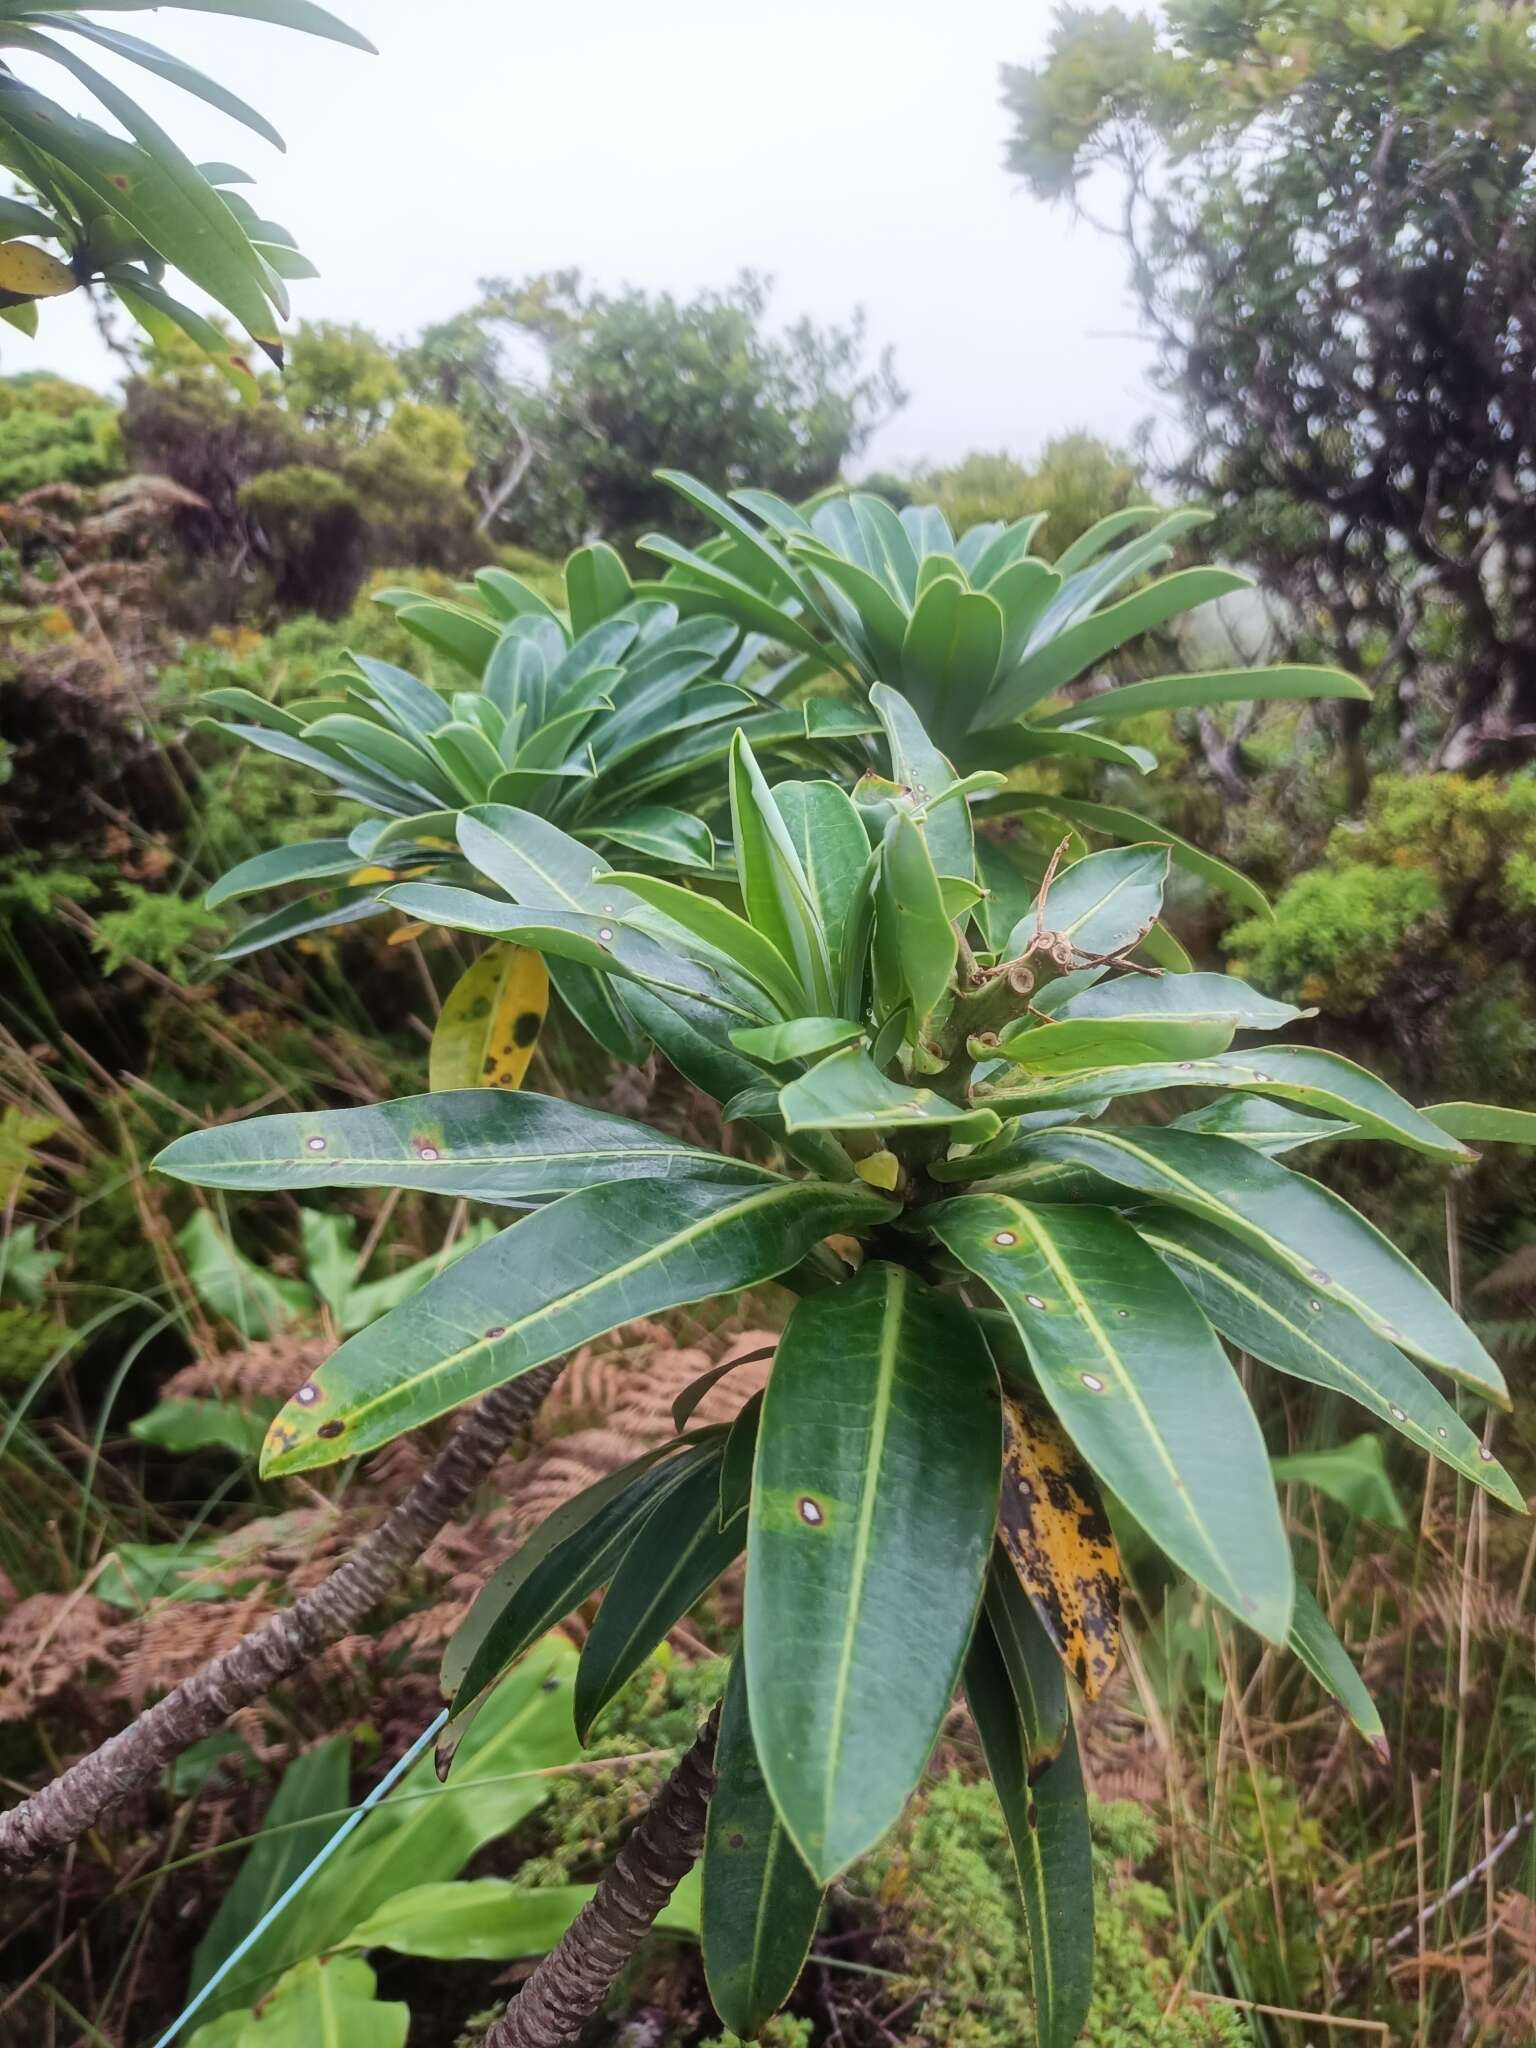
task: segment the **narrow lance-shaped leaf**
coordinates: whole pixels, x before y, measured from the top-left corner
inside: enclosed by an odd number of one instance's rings
[[[448,1644],[442,1668],[443,1690],[452,1699],[452,1716],[436,1748],[438,1775],[444,1777],[483,1697],[509,1665],[611,1578],[636,1534],[657,1505],[701,1463],[718,1470],[718,1437],[686,1445],[674,1440],[649,1451],[556,1508],[487,1581]]]
[[[715,1756],[716,1786],[710,1802],[703,1861],[701,1926],[706,1979],[716,2014],[731,2031],[744,2038],[754,2037],[788,1998],[800,1974],[819,1921],[823,1892],[800,1858],[771,1800],[751,1731],[744,1659],[738,1650],[728,1680]]]
[[[965,1664],[965,1691],[1005,1821],[1019,1877],[1029,1937],[1039,2048],[1070,2048],[1081,2032],[1091,1996],[1094,1952],[1092,1860],[1086,1798],[1073,1730],[1068,1722],[1061,1753],[1042,1769],[1030,1765],[1038,1739],[1010,1685],[1010,1674],[986,1613],[980,1616]]]
[[[696,1177],[726,1184],[764,1184],[778,1178],[749,1163],[700,1149],[617,1115],[543,1095],[474,1089],[402,1098],[375,1106],[255,1117],[186,1134],[157,1155],[155,1169],[196,1185],[256,1190],[338,1187],[400,1187],[514,1207],[528,1207],[583,1188],[624,1179],[660,1180]]]
[[[1337,669],[1280,664],[1274,667],[1165,676],[1119,686],[1034,720],[1042,727],[1141,715],[1150,711],[1249,701],[1339,699],[1369,702],[1371,693],[1364,684]]]
[[[480,1086],[508,1089],[520,1088],[536,1046],[548,1004],[549,975],[541,956],[526,949],[500,944],[489,949],[458,980],[445,1001],[433,1033],[429,1055],[429,1079],[433,1092]]]
[[[1035,810],[1126,842],[1161,841],[1169,846],[1173,862],[1231,900],[1249,914],[1267,918],[1273,913],[1266,895],[1241,871],[1195,846],[1159,822],[1121,808],[1052,794],[1009,793],[987,807],[993,814],[1004,815]]]
[[[902,1268],[875,1262],[849,1284],[799,1302],[780,1341],[762,1412],[751,1513],[745,1639],[752,1723],[774,1803],[814,1877],[827,1883],[892,1825],[920,1776],[949,1704],[977,1607],[996,1519],[1000,1452],[997,1383],[984,1342],[964,1308],[931,1290]]]
[[[1313,1676],[1338,1701],[1359,1733],[1366,1739],[1384,1762],[1391,1757],[1379,1711],[1349,1656],[1309,1588],[1297,1582],[1290,1647]]]
[[[625,1321],[773,1278],[798,1263],[824,1235],[870,1225],[891,1215],[893,1206],[857,1184],[785,1183],[743,1191],[706,1184],[627,1181],[583,1190],[535,1213],[463,1259],[398,1309],[342,1346],[280,1411],[268,1433],[264,1472],[293,1472],[362,1453]]]
[[[746,1524],[740,1514],[722,1529],[719,1516],[720,1476],[717,1454],[696,1459],[678,1485],[661,1498],[633,1537],[617,1567],[582,1650],[574,1702],[577,1733],[584,1744],[589,1741],[594,1720],[657,1647],[738,1556],[746,1541]]]
[[[1502,1374],[1474,1334],[1413,1265],[1343,1199],[1232,1138],[1168,1129],[1089,1132],[1072,1129],[1041,1133],[1022,1148],[1033,1162],[1083,1167],[1120,1186],[1190,1211],[1253,1245],[1320,1293],[1342,1303],[1378,1334],[1416,1357],[1453,1375],[1502,1406],[1509,1401]]]
[[[1231,974],[1201,972],[1167,976],[1126,975],[1090,984],[1056,1007],[1053,1013],[1059,1020],[1099,1019],[1174,1022],[1226,1019],[1237,1029],[1271,1031],[1316,1013],[1266,996]]]
[[[1341,1393],[1514,1508],[1523,1510],[1524,1496],[1463,1419],[1416,1367],[1350,1312],[1252,1246],[1239,1241],[1196,1216],[1159,1206],[1137,1210],[1133,1219],[1138,1232],[1165,1258],[1215,1327],[1234,1345],[1274,1368]]]
[[[997,1292],[1024,1341],[1040,1387],[1088,1463],[1171,1558],[1260,1634],[1283,1643],[1289,1629],[1292,1571],[1262,1436],[1236,1376],[1195,1303],[1125,1220],[1107,1209],[1031,1206],[1005,1195],[977,1193],[941,1204],[932,1211],[933,1230],[950,1251]]]
[[[1080,1032],[1090,1052],[1095,1031],[1105,1032],[1105,1063],[1086,1057],[1079,1071],[1063,1069],[1018,1089],[1004,1087],[1007,1108],[1071,1107],[1074,1103],[1183,1087],[1221,1088],[1270,1096],[1341,1118],[1364,1136],[1385,1139],[1448,1162],[1461,1163],[1472,1157],[1466,1149],[1370,1072],[1337,1054],[1305,1047],[1276,1046],[1204,1055],[1192,1036],[1184,1045],[1182,1057],[1162,1061],[1133,1054],[1136,1064],[1126,1064],[1116,1055],[1116,1032],[1155,1048],[1158,1034],[1173,1031],[1194,1034],[1203,1026],[1135,1025],[1126,1019],[1045,1026],[1044,1032]],[[1031,1050],[1031,1033],[998,1047],[1007,1058],[1023,1063]]]
[[[1058,1019],[1042,1025],[1029,1020],[1007,1030],[994,1044],[972,1041],[979,1056],[1002,1058],[1022,1069],[1023,1094],[1031,1099],[1035,1086],[1052,1087],[1059,1080],[1070,1095],[1111,1092],[1089,1088],[1078,1076],[1148,1064],[1163,1073],[1165,1062],[1193,1062],[1223,1051],[1230,1043],[1237,1027],[1228,1019],[1085,1018]]]

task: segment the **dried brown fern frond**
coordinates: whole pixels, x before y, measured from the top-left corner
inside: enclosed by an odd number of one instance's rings
[[[114,1611],[87,1593],[41,1593],[6,1605],[0,1623],[0,1723],[25,1719],[71,1685],[89,1678],[98,1679],[110,1662],[109,1632]]]
[[[172,1374],[160,1387],[161,1399],[196,1399],[215,1398],[248,1402],[263,1400],[284,1401],[311,1377],[335,1347],[334,1341],[317,1334],[285,1333],[198,1359]]]

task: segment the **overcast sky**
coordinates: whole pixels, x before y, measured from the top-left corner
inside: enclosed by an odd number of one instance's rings
[[[751,266],[775,277],[774,317],[840,320],[862,304],[874,344],[890,343],[911,402],[870,447],[865,464],[900,465],[1001,446],[1027,456],[1050,434],[1078,425],[1121,439],[1156,409],[1118,247],[1026,194],[1002,168],[1007,121],[998,101],[998,64],[1038,55],[1050,28],[1049,0],[777,0],[771,7],[707,0],[540,0],[331,0],[380,49],[377,58],[263,25],[161,12],[113,20],[183,55],[254,101],[287,137],[287,157],[201,104],[135,73],[131,88],[196,158],[232,160],[254,173],[260,210],[290,227],[323,276],[293,289],[299,316],[357,321],[396,338],[471,301],[477,277],[577,264],[594,283],[694,291]],[[79,304],[45,306],[37,344],[3,330],[6,370],[45,365],[100,385],[114,374]],[[83,112],[87,103],[50,68],[18,56],[18,72]]]

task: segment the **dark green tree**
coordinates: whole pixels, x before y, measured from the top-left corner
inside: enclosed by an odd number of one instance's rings
[[[1014,121],[1008,163],[1039,196],[1101,204],[1095,173],[1109,168],[1119,189],[1111,230],[1123,236],[1143,314],[1161,346],[1161,383],[1177,401],[1186,440],[1165,479],[1226,507],[1225,546],[1246,553],[1288,601],[1300,633],[1321,637],[1331,655],[1395,683],[1408,753],[1436,729],[1448,765],[1490,764],[1536,740],[1536,194],[1530,110],[1536,88],[1536,11],[1527,0],[1403,0],[1348,8],[1329,0],[1172,0],[1161,18],[1063,8],[1041,65],[1004,68],[1004,98]]]
[[[866,361],[863,320],[825,329],[804,318],[780,333],[768,332],[769,282],[747,271],[728,287],[685,301],[628,288],[613,296],[586,288],[578,271],[564,270],[518,280],[486,279],[476,307],[425,332],[402,360],[419,395],[461,412],[474,442],[483,528],[549,552],[560,552],[598,534],[622,545],[675,515],[675,504],[653,472],[670,461],[722,489],[756,478],[792,499],[830,483],[904,399],[887,350],[872,368]]]

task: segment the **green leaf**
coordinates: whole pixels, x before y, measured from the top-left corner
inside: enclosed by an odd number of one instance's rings
[[[633,599],[633,587],[621,557],[606,543],[599,541],[579,549],[568,558],[565,570],[565,583],[573,634],[577,639],[624,608]]]
[[[1371,1073],[1338,1055],[1303,1047],[1283,1046],[1202,1056],[1193,1034],[1227,1027],[1191,1025],[1163,1026],[1109,1022],[1043,1026],[1041,1032],[1082,1031],[1089,1060],[1095,1031],[1107,1033],[1112,1052],[1114,1036],[1122,1030],[1135,1041],[1144,1038],[1150,1047],[1163,1031],[1189,1033],[1185,1059],[1159,1065],[1134,1054],[1134,1064],[1117,1060],[1098,1066],[1087,1064],[993,1099],[999,1107],[1027,1108],[1066,1107],[1080,1102],[1181,1087],[1220,1088],[1272,1096],[1336,1115],[1364,1136],[1385,1139],[1454,1163],[1468,1158],[1465,1150]],[[1029,1050],[1029,1033],[1019,1043],[1007,1042],[997,1049],[1016,1062]]]
[[[256,1457],[265,1431],[265,1415],[249,1411],[234,1401],[177,1398],[158,1401],[155,1407],[129,1424],[131,1436],[180,1456],[212,1447],[228,1449],[240,1458]]]
[[[728,1430],[721,1460],[719,1522],[722,1529],[750,1503],[763,1397],[761,1389],[745,1401]]]
[[[194,1996],[330,1838],[347,1803],[352,1739],[345,1733],[329,1739],[288,1763],[267,1812],[262,1832],[258,1834],[195,1950],[187,1992]],[[210,2017],[229,2007],[233,2001],[217,1992],[209,2009]]]
[[[1130,640],[1194,608],[1231,593],[1252,588],[1252,578],[1220,568],[1200,567],[1179,571],[1053,635],[1015,668],[985,708],[988,725],[1004,724],[1022,715],[1045,697]]]
[[[772,797],[801,865],[834,969],[842,959],[853,900],[870,857],[869,840],[857,811],[848,795],[833,782],[790,781],[776,784]]]
[[[651,859],[685,869],[712,870],[715,864],[715,840],[709,825],[697,817],[664,805],[643,805],[621,814],[600,813],[583,818],[583,830],[595,838],[604,839]]]
[[[994,596],[966,589],[956,568],[952,576],[940,576],[923,587],[906,628],[901,661],[902,689],[925,725],[935,726],[941,733],[963,734],[979,716],[997,669],[1003,641],[1004,615]]]
[[[1273,667],[1167,676],[1119,686],[1035,720],[1043,727],[1075,724],[1090,716],[1094,719],[1138,717],[1150,711],[1199,707],[1231,702],[1275,700],[1295,701],[1325,699],[1370,701],[1370,690],[1357,680],[1336,669],[1279,664]]]
[[[1025,1148],[1032,1159],[1083,1166],[1110,1181],[1196,1214],[1254,1246],[1322,1294],[1344,1304],[1381,1337],[1467,1384],[1501,1407],[1509,1401],[1502,1375],[1481,1344],[1443,1298],[1410,1262],[1344,1200],[1235,1140],[1187,1131],[1140,1129],[1132,1131],[1052,1131],[1037,1135]]]
[[[556,1945],[593,1894],[595,1885],[573,1885],[529,1887],[495,1878],[413,1885],[381,1904],[352,1930],[345,1946],[358,1949],[385,1948],[406,1955],[445,1961],[504,1960],[541,1955]]]
[[[304,1960],[286,1972],[266,1996],[259,2012],[226,2014],[222,2019],[198,2028],[189,2048],[315,2048],[405,2048],[411,2013],[406,2003],[378,2001],[376,1973],[358,1956],[328,1956]]]
[[[658,1503],[683,1482],[701,1460],[717,1472],[719,1459],[674,1439],[629,1462],[553,1510],[487,1581],[448,1644],[442,1671],[443,1689],[452,1696],[453,1717],[437,1748],[438,1775],[445,1777],[477,1704],[513,1662],[611,1578],[636,1534]]]
[[[1028,1718],[1028,1700],[1016,1697],[988,1615],[980,1616],[965,1664],[965,1690],[989,1771],[1001,1805],[1018,1874],[1028,1930],[1039,2048],[1071,2048],[1084,2024],[1091,1995],[1094,1954],[1092,1861],[1086,1799],[1074,1735],[1069,1722],[1060,1755],[1040,1769],[1029,1762],[1039,1734]]]
[[[739,1190],[702,1183],[622,1181],[565,1196],[466,1256],[393,1313],[341,1346],[274,1420],[267,1441],[264,1474],[289,1473],[360,1454],[626,1321],[771,1279],[797,1264],[823,1236],[885,1221],[895,1206],[859,1186],[809,1182]]]
[[[841,1047],[864,1036],[864,1026],[846,1019],[802,1017],[783,1024],[754,1027],[732,1031],[731,1042],[741,1051],[770,1065],[811,1058],[819,1053]]]
[[[720,569],[696,553],[660,534],[649,534],[637,542],[641,551],[663,558],[684,573],[681,584],[670,578],[657,585],[637,585],[637,595],[658,594],[684,606],[690,596],[712,611],[721,612],[777,644],[830,665],[834,658],[823,644],[795,615],[739,578]]]
[[[701,1923],[704,1967],[711,2001],[723,2025],[742,2038],[752,2038],[788,1999],[803,1967],[820,1918],[822,1891],[795,1850],[769,1793],[751,1731],[745,1663],[740,1653],[733,1660],[723,1706],[715,1759],[716,1784],[710,1801],[703,1862]]]
[[[752,1724],[775,1806],[814,1877],[828,1883],[893,1824],[921,1773],[947,1711],[978,1604],[996,1518],[1000,1464],[999,1407],[991,1359],[969,1313],[900,1268],[872,1262],[849,1284],[798,1302],[780,1341],[762,1412],[751,1515],[745,1641]]]
[[[1225,1018],[1139,1018],[1132,1016],[1098,1018],[1090,1016],[1037,1024],[1024,1019],[992,1044],[972,1044],[977,1056],[1003,1058],[1037,1075],[1071,1077],[1074,1093],[1100,1094],[1112,1091],[1088,1087],[1078,1076],[1173,1060],[1195,1061],[1224,1050],[1234,1034],[1235,1022]]]
[[[1124,976],[1091,985],[1052,1012],[1061,1021],[1091,1018],[1175,1021],[1228,1020],[1236,1029],[1270,1031],[1315,1013],[1262,995],[1231,974],[1192,973],[1168,977]]]
[[[833,1054],[781,1089],[778,1101],[788,1130],[882,1129],[931,1124],[951,1126],[955,1141],[980,1142],[1001,1127],[993,1111],[954,1103],[928,1089],[911,1087],[887,1078],[864,1050],[852,1047]]]
[[[1323,1296],[1261,1252],[1192,1215],[1158,1205],[1137,1211],[1133,1219],[1138,1232],[1165,1258],[1211,1322],[1235,1346],[1276,1369],[1347,1396],[1425,1450],[1516,1509],[1524,1509],[1523,1496],[1450,1403],[1395,1348],[1364,1326],[1355,1314]]]
[[[723,954],[754,982],[785,1015],[792,1018],[805,1009],[807,998],[788,959],[769,938],[718,899],[661,878],[631,873],[614,873],[614,884],[663,914],[686,933],[705,944],[704,965],[713,956]]]
[[[933,1017],[949,991],[957,956],[956,934],[946,914],[943,895],[922,829],[900,811],[891,816],[883,837],[881,871],[876,890],[877,943],[891,948],[901,986],[910,1000],[918,1034],[926,1037]]]
[[[870,691],[870,704],[880,718],[890,748],[892,780],[906,788],[916,809],[926,809],[923,820],[928,846],[936,870],[942,874],[974,880],[976,872],[974,846],[969,807],[963,798],[936,804],[932,801],[957,781],[952,763],[934,746],[912,706],[898,692],[878,683]]]
[[[1038,811],[1126,842],[1160,842],[1169,846],[1173,862],[1234,902],[1248,914],[1268,918],[1273,914],[1267,896],[1239,870],[1190,844],[1160,822],[1120,808],[1052,794],[1007,793],[988,807],[993,814],[1006,815]]]
[[[201,177],[173,142],[135,103],[71,51],[29,34],[24,42],[59,61],[88,87],[135,139],[131,142],[75,116],[11,77],[4,82],[5,124],[31,148],[68,165],[68,175],[123,221],[164,259],[216,298],[279,363],[282,356],[268,294],[282,289],[269,280],[245,232],[217,190]],[[15,30],[6,40],[23,41]]]
[[[178,8],[203,14],[221,15],[270,23],[307,33],[350,46],[371,55],[378,52],[365,36],[311,0],[88,0],[93,11],[140,11],[157,7]]]
[[[730,797],[739,881],[749,921],[793,967],[805,997],[805,1007],[825,1015],[833,1011],[830,956],[809,883],[788,830],[742,730],[735,731],[730,747]]]
[[[1121,954],[1146,938],[1160,912],[1169,863],[1169,849],[1160,845],[1145,845],[1091,853],[1061,871],[1053,882],[1043,907],[1044,931],[1066,938],[1076,952],[1092,956]],[[1033,910],[1018,922],[1001,950],[1005,958],[1017,957],[1035,936],[1037,918]]]
[[[1022,1725],[1027,1766],[1031,1774],[1061,1754],[1069,1735],[1070,1717],[1063,1659],[1000,1541],[990,1565],[982,1607],[1005,1665]]]
[[[1521,1111],[1493,1105],[1459,1102],[1434,1105],[1423,1111],[1428,1120],[1455,1138],[1470,1144],[1499,1142],[1536,1146],[1536,1111]]]
[[[739,1515],[723,1531],[719,1522],[720,1480],[718,1455],[694,1459],[677,1484],[664,1493],[633,1537],[618,1564],[581,1653],[574,1703],[577,1734],[584,1744],[590,1740],[593,1722],[658,1646],[739,1555],[746,1541],[746,1525]]]
[[[299,882],[327,879],[354,873],[360,864],[346,839],[325,839],[285,845],[255,856],[227,871],[208,891],[204,900],[210,909],[246,894]]]
[[[1272,1103],[1253,1095],[1231,1094],[1218,1098],[1174,1120],[1172,1128],[1234,1137],[1273,1157],[1308,1143],[1352,1134],[1353,1124],[1303,1115],[1279,1103]]]
[[[1310,1589],[1298,1581],[1289,1646],[1318,1682],[1343,1706],[1351,1722],[1385,1763],[1391,1758],[1379,1710]]]
[[[418,1885],[453,1879],[482,1847],[513,1831],[548,1799],[555,1773],[578,1756],[570,1705],[576,1652],[558,1635],[546,1637],[489,1699],[461,1749],[452,1784],[439,1785],[431,1757],[423,1756],[306,1886],[303,1911],[282,1915],[267,1929],[216,1994],[216,2009],[251,2001],[269,1990],[272,1976],[300,1957],[324,1953],[346,1943],[355,1927],[403,1890],[402,1875]],[[327,1838],[335,1832],[340,1816],[333,1812],[322,1833]],[[241,1920],[234,1932],[242,1936],[254,1923],[254,1916]],[[292,2048],[314,2048],[316,2036],[306,2036]]]
[[[622,1117],[544,1095],[477,1088],[403,1098],[364,1108],[271,1115],[208,1127],[173,1141],[154,1161],[155,1169],[196,1185],[254,1190],[397,1186],[513,1207],[527,1207],[580,1189],[626,1179],[664,1180],[694,1177],[746,1185],[777,1179],[759,1167],[700,1149]]]
[[[1109,1210],[1063,1206],[1034,1208],[1003,1194],[971,1194],[941,1204],[931,1212],[934,1232],[956,1257],[997,1292],[1025,1343],[1039,1386],[1088,1463],[1168,1556],[1259,1633],[1278,1643],[1287,1639],[1293,1573],[1259,1428],[1236,1376],[1195,1303],[1125,1220]]]
[[[199,1208],[175,1238],[193,1288],[205,1306],[230,1322],[248,1339],[265,1339],[315,1310],[314,1295],[302,1282],[277,1278],[251,1262],[229,1240],[208,1211]]]
[[[607,977],[569,961],[549,962],[551,984],[574,1019],[602,1049],[627,1064],[638,1064],[646,1057],[647,1041]]]
[[[1274,1479],[1311,1485],[1344,1507],[1352,1516],[1378,1522],[1405,1535],[1410,1528],[1386,1469],[1380,1437],[1367,1434],[1342,1444],[1271,1460]]]
[[[152,44],[70,13],[54,12],[45,15],[40,12],[32,18],[57,31],[79,35],[183,89],[253,130],[281,151],[285,146],[281,135],[259,111],[198,70]]]

